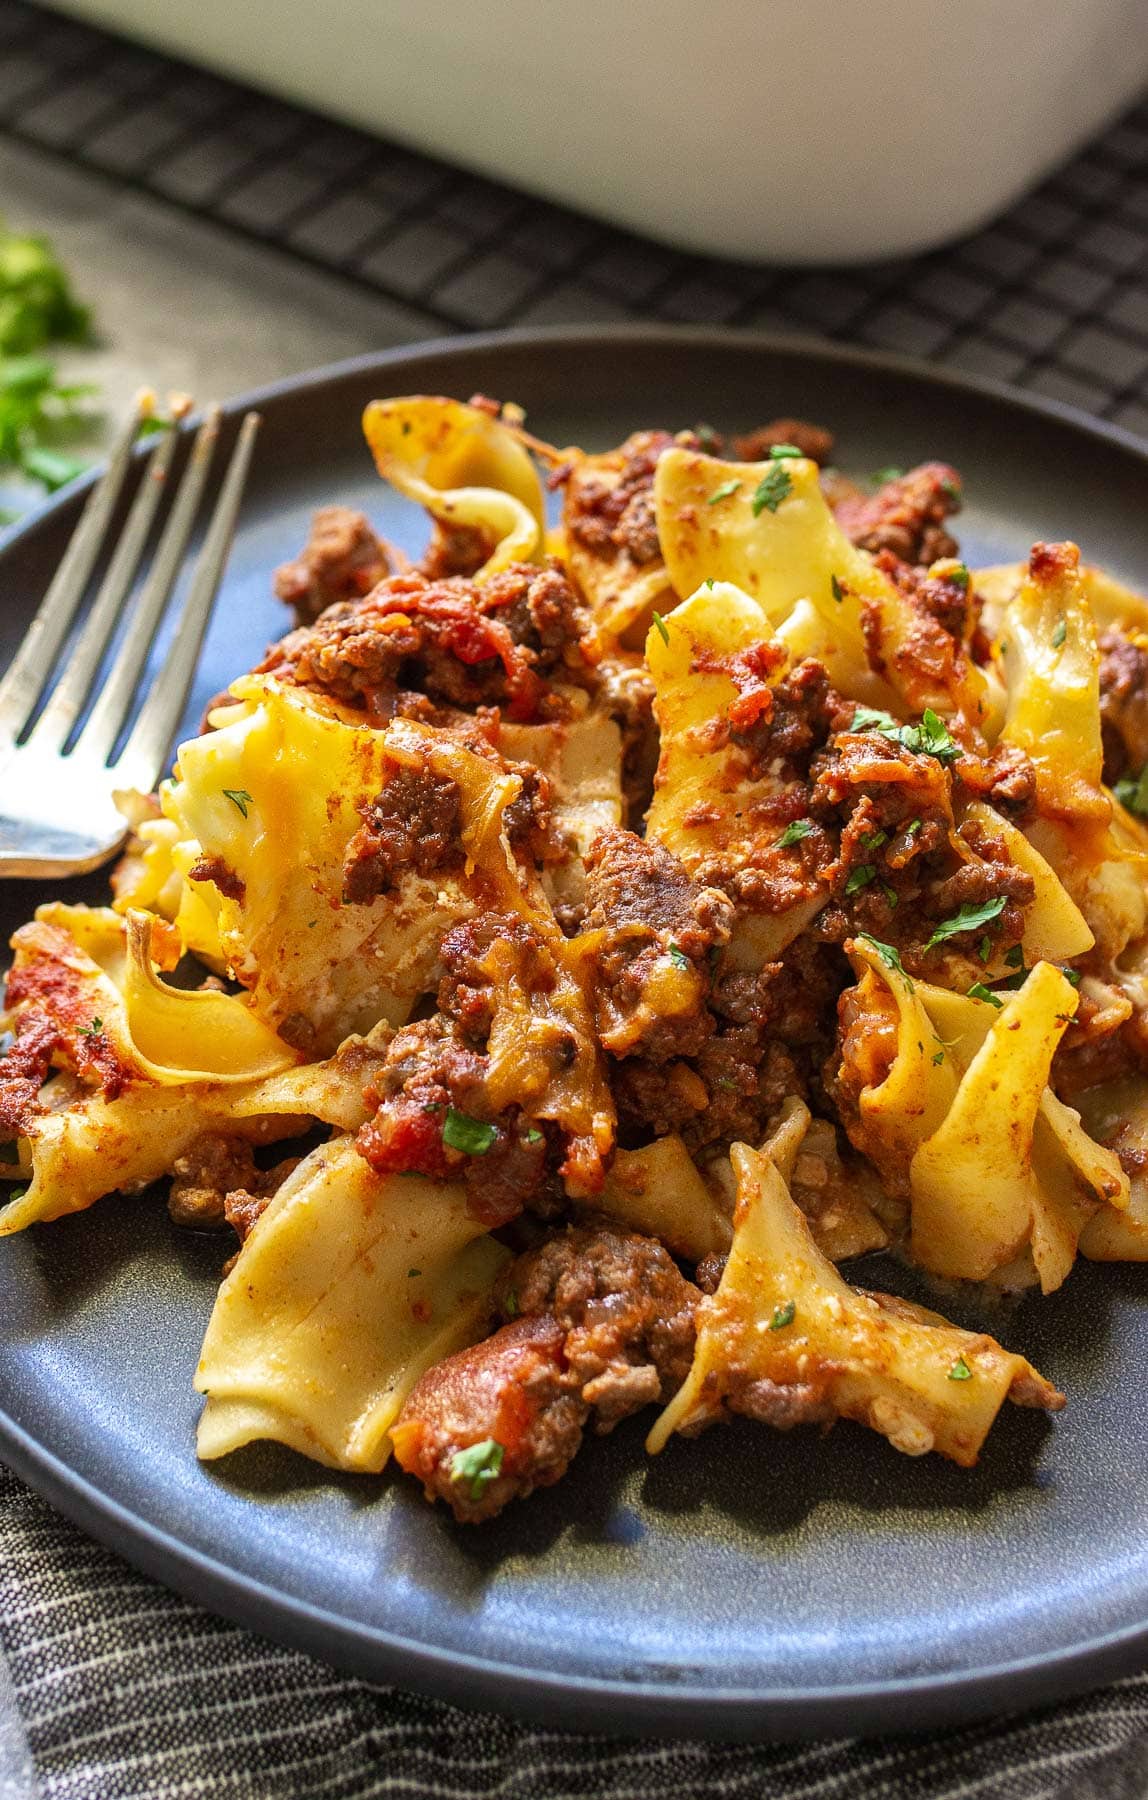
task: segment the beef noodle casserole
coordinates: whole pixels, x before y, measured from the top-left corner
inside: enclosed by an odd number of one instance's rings
[[[133,829],[108,908],[49,903],[14,936],[0,1075],[0,1174],[19,1184],[0,1213],[2,1234],[162,1181],[175,1225],[236,1234],[198,1364],[201,1458],[272,1438],[336,1469],[375,1473],[394,1460],[461,1520],[478,1521],[561,1477],[586,1436],[650,1408],[649,1452],[740,1414],[776,1428],[857,1420],[910,1456],[933,1450],[970,1466],[1003,1402],[1056,1410],[1064,1398],[1015,1348],[855,1281],[863,1254],[888,1248],[942,1284],[947,1309],[967,1312],[968,1285],[1054,1291],[1076,1258],[1145,1260],[1148,1246],[1148,607],[1062,543],[1037,543],[1026,566],[969,570],[948,527],[962,497],[957,472],[933,462],[863,491],[832,471],[827,432],[783,419],[727,446],[712,430],[640,431],[605,455],[549,446],[526,433],[521,410],[479,398],[376,401],[364,426],[382,477],[430,516],[430,547],[414,565],[343,507],[320,512],[306,548],[274,578],[298,625],[215,701],[156,796],[125,796]],[[547,527],[545,489],[561,496],[561,523]]]

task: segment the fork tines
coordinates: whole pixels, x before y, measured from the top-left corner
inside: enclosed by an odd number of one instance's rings
[[[131,468],[142,412],[138,408],[118,436],[105,474],[92,489],[80,521],[42,604],[0,686],[0,755],[27,735],[26,748],[109,770],[116,787],[151,788],[161,773],[186,702],[212,604],[225,564],[259,418],[248,412],[242,424],[161,672],[131,724],[134,698],[157,632],[168,615],[217,444],[222,409],[212,405],[199,425],[146,573],[140,581],[150,539],[171,484],[171,468],[181,443],[191,434],[176,422],[162,432],[147,459],[123,528],[115,543],[104,545]],[[56,666],[105,546],[108,566],[74,646],[53,687]],[[80,732],[70,744],[112,640],[138,585],[120,645]]]

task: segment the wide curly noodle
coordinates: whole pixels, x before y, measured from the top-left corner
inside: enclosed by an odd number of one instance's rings
[[[937,461],[867,491],[825,467],[833,441],[820,427],[779,419],[725,445],[713,430],[641,429],[604,454],[551,446],[527,434],[519,408],[413,395],[372,404],[363,422],[381,474],[433,522],[420,564],[383,544],[365,517],[331,506],[275,580],[298,625],[219,700],[155,797],[130,797],[131,842],[114,876],[114,910],[49,904],[14,937],[0,1063],[0,1174],[20,1183],[0,1212],[0,1235],[168,1178],[173,1221],[238,1235],[197,1367],[203,1458],[271,1437],[336,1468],[377,1473],[394,1457],[461,1520],[478,1521],[561,1476],[587,1434],[656,1404],[649,1451],[738,1413],[776,1427],[859,1420],[902,1451],[972,1463],[1004,1400],[1056,1410],[1064,1399],[1019,1353],[907,1302],[852,1285],[836,1264],[891,1247],[965,1305],[963,1284],[1052,1291],[1077,1257],[1148,1260],[1148,604],[1062,544],[1036,544],[1027,566],[970,572],[950,531],[961,481]],[[546,489],[562,492],[561,521],[548,527]]]

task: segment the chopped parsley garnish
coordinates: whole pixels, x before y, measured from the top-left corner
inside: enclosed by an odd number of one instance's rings
[[[94,1016],[88,1024],[80,1027],[80,1034],[86,1036],[93,1037],[100,1034],[103,1028],[103,1022],[101,1016]]]
[[[689,956],[676,944],[671,944],[668,951],[670,959],[676,968],[688,971],[692,966]]]
[[[777,848],[789,848],[809,836],[814,828],[813,821],[805,817],[792,822],[787,826],[777,841]]]
[[[874,731],[914,753],[931,755],[942,761],[951,761],[961,754],[960,748],[951,735],[943,720],[931,709],[926,708],[918,725],[901,724],[883,709],[860,707],[856,708],[849,730],[853,732]]]
[[[751,507],[754,517],[758,517],[763,509],[767,509],[774,514],[792,490],[792,483],[790,475],[784,464],[779,463],[769,469],[758,485],[752,498]]]
[[[665,644],[669,645],[669,633],[663,616],[659,612],[654,611],[652,616],[654,625]]]
[[[783,1305],[779,1305],[774,1309],[769,1326],[769,1330],[781,1330],[792,1324],[795,1318],[796,1310],[795,1302],[791,1299]]]
[[[503,1310],[508,1318],[512,1319],[518,1316],[520,1309],[518,1297],[516,1292],[513,1288],[507,1291],[503,1304]]]
[[[452,1482],[470,1482],[469,1496],[472,1501],[480,1500],[486,1487],[497,1478],[502,1466],[504,1454],[503,1446],[496,1440],[488,1438],[455,1453],[451,1461],[450,1472]]]
[[[845,886],[845,895],[852,895],[873,881],[877,873],[875,865],[869,864],[862,864],[853,868],[847,878]]]
[[[1003,1003],[998,996],[982,983],[977,981],[966,991],[969,997],[985,1002],[997,1009],[1001,1008]]]
[[[707,505],[712,506],[740,491],[741,483],[738,478],[731,478],[723,483],[710,494],[707,501]]]
[[[932,709],[925,708],[920,726],[904,728],[900,740],[906,748],[925,754],[931,755],[942,761],[953,760],[961,754],[960,748],[953,739],[944,722]]]
[[[989,962],[992,952],[992,938],[986,933],[982,938],[978,949],[978,953],[981,961],[986,964]]]
[[[887,841],[887,834],[883,829],[878,830],[862,835],[860,842],[867,849],[877,849]]]
[[[868,932],[860,932],[857,937],[869,946],[886,966],[900,974],[905,980],[910,990],[913,991],[913,983],[904,968],[899,951],[894,947],[877,939]]]
[[[736,1091],[737,1085],[733,1079],[729,1077],[722,1076],[716,1078],[714,1085],[721,1091]]]
[[[885,710],[857,706],[849,729],[852,733],[874,730],[887,735],[896,735],[902,728],[896,720]]]
[[[1060,649],[1065,643],[1067,632],[1066,622],[1062,617],[1054,629],[1051,640],[1053,649]]]
[[[248,819],[248,808],[253,802],[253,796],[245,790],[236,790],[222,789],[223,796],[230,800],[240,813],[244,819]]]
[[[842,603],[844,596],[844,587],[840,580],[836,574],[831,574],[831,591],[833,598],[837,603]]]
[[[891,909],[896,907],[898,903],[898,897],[895,890],[888,883],[881,883],[882,892],[887,902]]]
[[[959,1356],[948,1372],[948,1379],[955,1381],[966,1381],[971,1379],[972,1372],[964,1357]]]
[[[713,590],[715,583],[715,578],[707,578],[704,584],[708,590]]]
[[[944,1060],[944,1049],[941,1048],[933,1054],[932,1059],[933,1066],[938,1066],[942,1064]]]
[[[527,1131],[525,1135],[525,1141],[529,1144],[535,1144],[543,1140],[543,1132],[537,1128],[532,1126]]]
[[[995,899],[977,905],[968,903],[963,904],[956,915],[938,924],[924,947],[927,950],[958,934],[980,928],[998,918],[1006,904],[1006,896],[999,896]]]
[[[958,564],[948,575],[946,579],[964,591],[968,590],[970,579],[970,573],[966,565]]]
[[[1079,988],[1082,977],[1080,971],[1065,965],[1058,965],[1066,978],[1074,988]]]
[[[713,451],[718,439],[718,434],[713,426],[700,421],[694,428],[694,434],[697,438],[702,449],[708,453]]]
[[[915,818],[906,825],[905,830],[907,835],[911,837],[916,835],[920,831],[922,823],[921,818]]]
[[[421,1268],[413,1267],[408,1269],[407,1275],[408,1279],[412,1279],[420,1277],[422,1273]]]
[[[1116,782],[1113,791],[1116,798],[1125,808],[1140,817],[1148,817],[1148,764],[1138,776],[1124,777]]]
[[[778,460],[801,458],[804,453],[798,448],[790,444],[772,445],[769,452],[771,459]]]
[[[1011,968],[1020,970],[1024,968],[1024,953],[1022,944],[1016,944],[1007,951],[1004,959],[1007,966]]]
[[[459,1111],[452,1106],[448,1106],[442,1132],[442,1140],[445,1145],[468,1155],[483,1155],[490,1149],[497,1137],[497,1128],[492,1124],[475,1119]]]
[[[901,479],[904,474],[903,468],[894,465],[890,465],[875,470],[871,477],[873,485],[879,487],[893,481]]]

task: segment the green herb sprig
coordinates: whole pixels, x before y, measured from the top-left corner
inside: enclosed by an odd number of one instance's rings
[[[1140,817],[1148,817],[1148,764],[1138,775],[1122,778],[1115,783],[1113,792],[1117,800],[1128,810]]]
[[[445,1145],[468,1155],[485,1155],[496,1141],[498,1133],[495,1125],[475,1119],[448,1105],[442,1132],[442,1140]]]
[[[451,1461],[450,1472],[452,1482],[460,1483],[469,1482],[469,1496],[472,1501],[480,1500],[486,1487],[497,1478],[503,1464],[504,1448],[496,1439],[488,1438],[455,1453]]]
[[[792,491],[792,480],[783,460],[782,461],[773,463],[756,488],[751,503],[751,510],[756,519],[765,508],[774,514]]]
[[[741,484],[739,478],[731,478],[723,483],[710,494],[706,504],[711,507],[738,492]]]
[[[924,710],[920,723],[916,725],[903,725],[882,709],[858,706],[848,730],[852,732],[871,731],[883,736],[914,753],[930,755],[943,762],[953,761],[962,754],[960,747],[952,737],[944,721],[930,707]]]
[[[999,896],[995,899],[979,904],[964,903],[957,914],[937,925],[925,946],[926,951],[956,935],[982,927],[997,919],[1005,907],[1007,897]]]
[[[914,985],[903,965],[900,953],[895,947],[879,940],[867,932],[862,932],[857,935],[880,959],[887,967],[902,975],[910,991],[914,991]]]
[[[49,243],[42,238],[14,233],[0,225],[0,469],[12,468],[51,492],[75,478],[87,466],[67,450],[77,433],[89,430],[94,417],[88,403],[96,390],[90,384],[60,383],[54,361],[38,352],[55,343],[83,343],[90,337],[90,310],[76,299],[67,275]]]
[[[1002,1009],[1003,1003],[997,995],[983,983],[978,981],[972,984],[967,991],[967,996],[989,1004],[996,1009]]]

